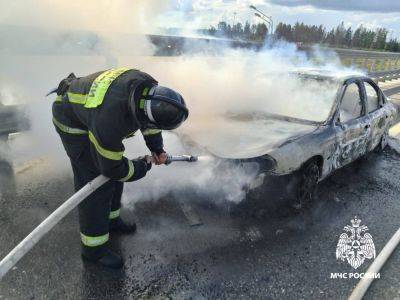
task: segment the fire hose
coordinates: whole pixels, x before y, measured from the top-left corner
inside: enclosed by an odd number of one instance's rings
[[[373,274],[378,273],[390,256],[400,242],[400,227],[384,247],[380,253],[367,270],[366,274]],[[364,276],[357,285],[350,295],[349,300],[361,300],[364,296],[367,291],[373,280],[373,276]]]
[[[87,184],[66,201],[41,223],[24,239],[3,259],[0,262],[0,281],[8,271],[36,244],[56,225],[71,211],[81,203],[87,197],[104,184],[110,180],[110,179],[102,175],[100,175]],[[166,165],[179,161],[188,162],[195,162],[199,159],[195,156],[184,155],[176,156],[167,155]],[[150,162],[154,162],[154,160],[149,156],[144,157]]]

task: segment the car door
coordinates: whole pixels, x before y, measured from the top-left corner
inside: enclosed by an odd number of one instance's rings
[[[366,100],[366,107],[368,114],[370,118],[371,128],[371,138],[369,144],[368,151],[373,150],[380,142],[384,134],[387,134],[387,130],[389,121],[389,113],[384,108],[383,110],[384,102],[383,96],[379,88],[373,81],[368,79],[363,79],[363,90],[364,96]]]
[[[336,142],[335,153],[333,159],[333,167],[336,169],[341,167],[359,158],[367,152],[367,147],[371,132],[370,120],[366,110],[365,99],[363,95],[362,82],[358,80],[348,80],[345,85],[335,116],[335,120],[334,125],[336,137]]]

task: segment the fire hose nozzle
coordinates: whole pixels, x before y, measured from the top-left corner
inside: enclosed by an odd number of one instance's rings
[[[168,155],[165,164],[168,165],[172,163],[173,162],[181,161],[184,162],[196,162],[198,161],[198,157],[197,156],[187,155],[178,155],[176,156]]]
[[[197,156],[187,155],[175,155],[177,156],[171,155],[167,155],[167,159],[166,160],[165,165],[168,165],[172,163],[173,162],[196,162],[198,161],[198,157]],[[151,156],[146,155],[146,156],[140,158],[144,159],[143,158],[147,160],[148,163],[154,163],[155,161],[153,157]]]

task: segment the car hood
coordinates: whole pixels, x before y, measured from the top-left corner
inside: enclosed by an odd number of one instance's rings
[[[203,148],[212,154],[218,157],[230,159],[242,159],[258,157],[264,155],[288,141],[297,137],[314,131],[318,126],[314,124],[302,124],[285,120],[267,119],[237,120],[226,118],[209,118],[194,120],[180,132],[191,142]]]

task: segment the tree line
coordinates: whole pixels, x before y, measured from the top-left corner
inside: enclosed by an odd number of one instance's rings
[[[345,27],[343,22],[335,28],[328,30],[322,25],[318,26],[312,25],[307,25],[303,23],[297,23],[293,25],[283,23],[279,23],[275,31],[276,38],[299,43],[318,43],[336,47],[355,48],[378,50],[383,50],[396,52],[400,52],[400,44],[398,40],[393,38],[388,39],[388,30],[384,28],[369,29],[361,25],[353,31],[352,27]]]
[[[345,27],[343,21],[335,28],[328,30],[322,25],[309,25],[297,22],[293,25],[280,22],[277,26],[274,33],[275,39],[285,40],[291,42],[311,44],[317,43],[335,47],[365,49],[400,52],[400,43],[398,39],[389,37],[389,31],[385,28],[369,29],[362,25],[353,30],[352,26]],[[266,38],[268,34],[268,28],[264,23],[254,24],[247,22],[243,25],[241,22],[234,25],[227,24],[226,22],[220,22],[216,27],[210,27],[205,33],[215,36],[231,38],[252,41],[263,42]]]
[[[244,25],[241,23],[237,23],[232,25],[222,21],[218,23],[217,27],[212,26],[205,32],[208,34],[214,36],[220,37],[224,37],[249,41],[263,42],[268,34],[268,30],[267,26],[263,23],[251,24],[247,21]]]

